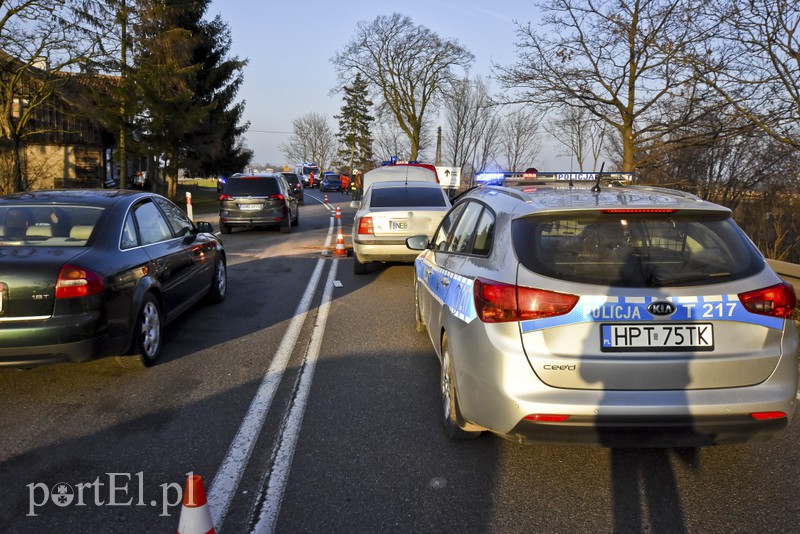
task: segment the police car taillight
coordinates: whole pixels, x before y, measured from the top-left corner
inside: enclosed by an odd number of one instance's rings
[[[753,313],[783,318],[790,318],[792,315],[797,303],[793,286],[785,282],[773,286],[739,294],[738,297],[747,310]]]
[[[491,323],[498,322],[521,321],[563,315],[569,313],[578,302],[579,297],[574,295],[500,283],[485,279],[477,278],[474,284],[474,299],[477,315],[482,321]]]

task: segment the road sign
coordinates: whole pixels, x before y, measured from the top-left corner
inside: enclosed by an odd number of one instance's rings
[[[460,185],[460,181],[461,167],[447,167],[437,166],[436,169],[439,180],[443,188],[448,189],[458,189]]]

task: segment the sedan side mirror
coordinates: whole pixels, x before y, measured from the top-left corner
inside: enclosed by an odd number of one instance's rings
[[[360,209],[362,204],[360,200],[354,200],[350,202],[350,207],[356,209]]]
[[[205,221],[199,221],[195,223],[195,224],[199,233],[213,233],[213,227],[212,223]]]
[[[413,236],[406,239],[406,245],[409,249],[422,251],[428,248],[429,241],[426,235],[419,235],[417,236]]]

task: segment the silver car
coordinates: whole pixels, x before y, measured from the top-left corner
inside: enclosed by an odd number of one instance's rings
[[[379,261],[413,262],[418,253],[407,248],[405,243],[406,237],[423,234],[430,238],[451,206],[450,201],[439,184],[434,182],[408,181],[387,181],[375,183],[368,188],[362,201],[354,201],[350,204],[357,209],[354,220],[352,237],[355,274],[364,274],[367,270],[367,264]]]
[[[730,210],[682,192],[641,186],[615,186],[595,190],[556,185],[522,188],[480,187],[459,199],[430,240],[423,236],[408,238],[408,247],[422,251],[415,263],[416,330],[427,332],[441,363],[442,417],[450,438],[470,438],[487,430],[514,441],[630,447],[702,446],[766,438],[786,427],[793,416],[797,396],[798,332],[791,317],[797,301],[792,286],[782,281],[731,217]]]

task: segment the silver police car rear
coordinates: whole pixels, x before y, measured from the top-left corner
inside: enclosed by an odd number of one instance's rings
[[[464,420],[516,440],[616,446],[696,446],[738,442],[769,436],[785,427],[793,414],[796,400],[798,335],[791,315],[797,302],[792,287],[780,280],[725,210],[611,209],[536,214],[512,221],[513,248],[518,260],[516,283],[477,276],[473,283],[474,307],[483,332],[465,330],[466,343],[493,347],[500,369],[479,376],[476,359],[462,363],[459,401]],[[514,338],[520,341],[528,370],[514,357]],[[496,388],[498,396],[485,395]]]

